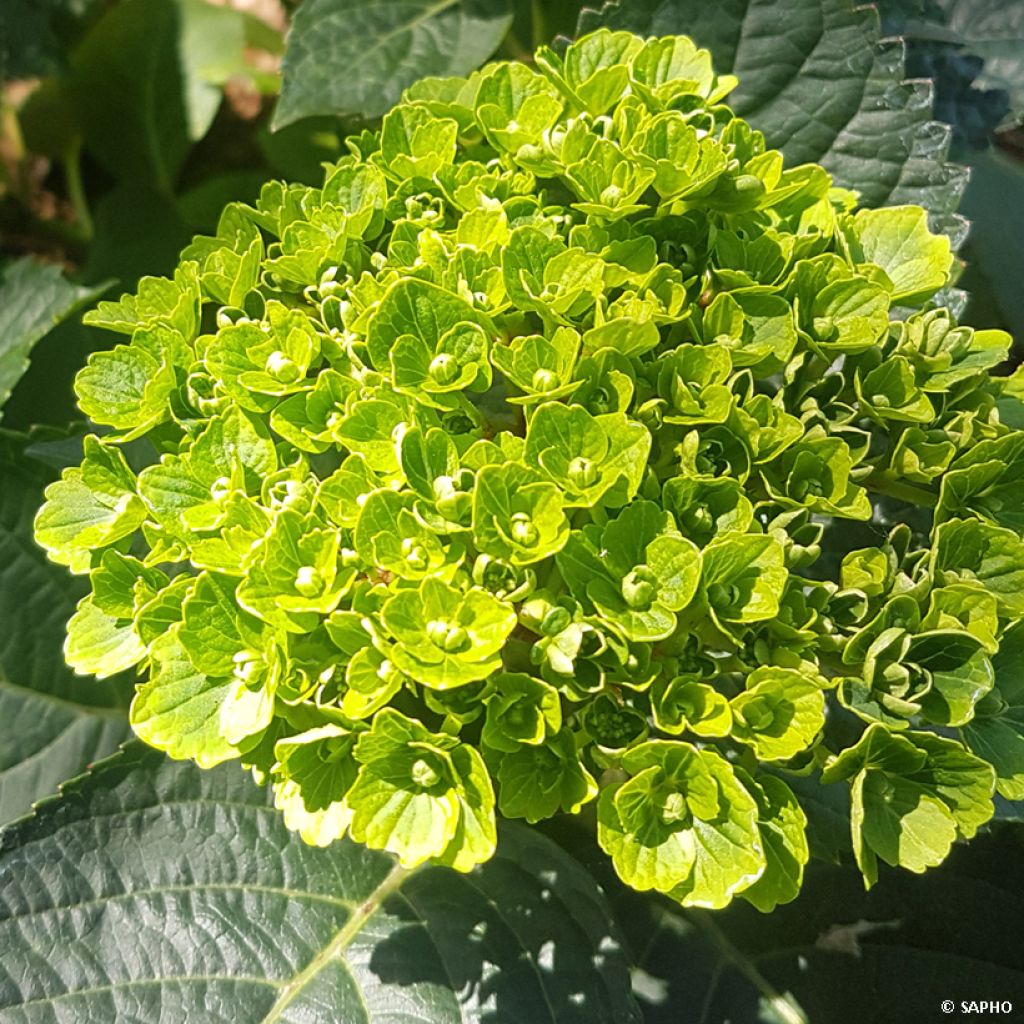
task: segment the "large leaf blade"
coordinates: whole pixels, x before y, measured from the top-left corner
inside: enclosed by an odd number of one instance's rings
[[[126,714],[127,695],[124,685],[75,678],[61,656],[65,624],[82,592],[82,584],[48,561],[32,537],[32,519],[42,500],[42,488],[50,476],[22,454],[22,440],[11,437],[0,438],[0,824],[26,812],[34,801],[56,790],[59,783],[81,771],[88,763],[112,752],[128,733]]]
[[[275,127],[281,128],[303,117],[319,114],[352,114],[370,117],[381,115],[395,103],[404,89],[422,77],[466,74],[493,54],[513,20],[506,0],[309,0],[298,9],[290,31],[282,69],[283,77],[281,97],[275,116]]]
[[[946,162],[950,129],[931,120],[931,83],[904,81],[903,50],[900,41],[879,42],[878,17],[873,8],[855,6],[852,0],[795,0],[782,7],[771,0],[725,0],[717,5],[688,0],[609,0],[600,11],[583,10],[580,33],[605,25],[644,34],[686,34],[711,51],[716,71],[736,74],[740,83],[728,101],[737,114],[765,133],[769,147],[781,148],[788,163],[819,162],[834,176],[837,184],[859,190],[864,206],[916,203],[928,209],[937,225],[961,242],[965,224],[954,214],[967,180],[966,169]]]
[[[0,283],[0,410],[28,367],[31,350],[53,327],[104,292],[106,285],[88,287],[75,284],[66,279],[58,266],[40,264],[27,256],[7,266]]]
[[[220,104],[223,83],[234,73],[245,74],[245,18],[240,12],[199,0],[138,0],[129,4],[109,5],[73,52],[65,88],[75,104],[86,149],[120,182],[145,182],[164,197],[171,194],[191,144],[206,135]]]
[[[985,60],[976,80],[977,88],[1005,90],[1009,95],[1012,117],[1017,117],[1024,107],[1024,6],[999,0],[938,0],[937,11],[927,10],[928,14],[943,13],[946,25],[912,20],[906,27],[907,33],[913,37],[936,40],[959,47]],[[918,16],[926,12],[914,11]]]
[[[234,765],[203,772],[189,764],[175,764],[135,743],[67,786],[63,794],[0,833],[0,946],[6,951],[0,975],[0,1019],[13,1022],[80,1020],[233,1022],[390,1022],[420,1020],[446,1024],[480,1019],[627,1023],[637,1019],[616,934],[599,889],[578,865],[547,840],[514,825],[505,832],[496,858],[469,876],[436,867],[411,874],[397,870],[392,858],[347,841],[326,849],[310,848],[286,830],[264,792]]]
[[[1007,823],[956,848],[941,869],[917,875],[882,865],[878,883],[868,892],[855,865],[811,862],[800,897],[766,915],[740,900],[717,913],[678,907],[669,900],[636,893],[620,883],[589,840],[573,832],[562,833],[563,842],[598,876],[610,896],[632,953],[634,989],[646,1024],[718,1024],[725,1021],[764,1024],[844,1024],[851,1020],[925,1021],[940,1017],[943,1000],[968,1001],[989,998],[1019,1003],[1024,997],[1024,952],[1016,940],[1023,903],[1024,859],[1020,855],[1024,831],[1019,823]]]

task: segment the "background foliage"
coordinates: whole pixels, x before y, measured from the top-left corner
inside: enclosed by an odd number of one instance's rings
[[[521,58],[541,42],[603,24],[651,33],[685,32],[713,51],[717,70],[740,76],[735,108],[795,160],[817,160],[870,203],[919,202],[961,250],[966,323],[1024,334],[1022,153],[1024,4],[993,0],[884,0],[877,13],[844,0],[727,0],[715,5],[679,0],[620,0],[580,14],[575,4],[494,0],[414,0],[402,6],[356,0],[215,3],[201,0],[14,0],[0,8],[0,413],[0,823],[10,822],[125,739],[128,682],[77,679],[62,662],[63,625],[81,593],[32,543],[29,528],[44,485],[79,458],[82,424],[75,422],[70,379],[102,337],[80,323],[79,311],[99,296],[132,289],[141,275],[167,273],[194,232],[211,232],[224,202],[251,198],[274,176],[315,183],[323,161],[340,155],[343,135],[380,116],[407,83],[424,75],[466,72],[493,54]],[[843,1020],[852,1007],[875,1019],[920,1020],[936,1014],[938,1001],[989,994],[1024,1002],[1024,958],[1015,937],[1021,891],[1019,811],[1003,803],[1004,823],[923,878],[890,872],[866,895],[852,866],[818,862],[799,901],[765,918],[742,906],[713,917],[638,898],[602,875],[607,900],[578,864],[600,871],[600,860],[569,827],[552,831],[572,860],[547,841],[509,829],[496,862],[465,880],[435,873],[379,891],[387,859],[346,845],[341,856],[307,849],[263,810],[266,796],[233,771],[201,774],[132,745],[69,786],[0,838],[0,935],[29,937],[0,972],[0,1019],[43,1021],[68,1006],[83,1019],[153,1019],[153,1007],[248,1007],[254,1020],[335,1019],[340,991],[362,994],[368,1020],[392,1020],[397,992],[423,1020],[511,1019],[538,1008],[536,1019],[591,1020]],[[191,922],[173,951],[160,942],[134,963],[117,951],[171,922]],[[823,806],[811,822],[819,853],[827,853],[838,812]],[[71,943],[62,963],[43,963],[25,950]],[[253,941],[252,922],[265,922],[273,941]],[[635,1006],[624,982],[630,965]]]

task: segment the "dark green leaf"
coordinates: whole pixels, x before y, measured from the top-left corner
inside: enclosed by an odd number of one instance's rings
[[[159,192],[169,194],[191,143],[205,135],[221,102],[220,85],[244,66],[245,25],[242,14],[197,0],[137,0],[111,6],[78,46],[70,62],[69,93],[76,101],[86,147],[117,179],[150,181]]]
[[[56,565],[51,564],[32,539],[32,518],[42,500],[42,487],[51,476],[22,455],[21,442],[7,437],[0,439],[0,824],[26,812],[34,801],[56,790],[57,785],[83,769],[90,761],[110,753],[129,732],[124,707],[127,695],[123,686],[75,677],[63,661],[62,650],[65,623],[85,588]]]
[[[85,287],[71,283],[63,275],[58,266],[40,264],[27,257],[8,266],[0,283],[0,409],[6,401],[14,387],[29,366],[29,355],[34,345],[61,321],[104,292],[108,286]]]
[[[936,0],[946,17],[946,27],[928,26],[934,33],[928,33],[924,26],[911,28],[910,33],[925,38],[938,38],[956,44],[985,61],[976,83],[981,88],[1006,90],[1009,94],[1012,111],[1017,114],[1024,110],[1024,6],[999,0]]]
[[[34,77],[50,73],[61,66],[67,48],[104,0],[7,0],[0,8],[0,81]]]
[[[422,77],[460,75],[475,68],[494,52],[512,23],[509,0],[409,0],[399,3],[382,3],[375,0],[306,0],[295,16],[284,57],[282,91],[274,122],[279,128],[307,116],[328,113],[379,116],[396,102],[404,89]]]
[[[111,190],[97,203],[94,216],[96,233],[84,270],[88,278],[111,275],[117,276],[121,289],[132,290],[140,276],[169,274],[173,271],[177,255],[190,239],[190,232],[172,198],[151,188],[148,177],[141,180],[124,181]]]
[[[978,716],[964,727],[962,735],[970,748],[991,763],[996,771],[998,793],[1008,801],[1018,802],[1024,799],[1024,629],[1018,624],[1006,633],[1000,644],[1000,650],[993,663],[996,674],[996,700],[982,703]],[[989,713],[993,705],[996,714]]]
[[[68,1015],[77,1020],[177,1020],[266,1024],[337,1022],[458,1024],[475,1021],[629,1024],[638,1020],[614,924],[593,880],[551,842],[522,828],[508,826],[495,859],[468,876],[440,867],[411,873],[396,868],[393,858],[347,842],[323,850],[308,846],[286,830],[267,798],[236,765],[203,772],[193,766],[174,764],[135,744],[68,785],[62,797],[42,804],[35,815],[10,827],[0,840],[0,871],[8,881],[0,898],[0,948],[4,948],[0,1017],[35,1023]]]
[[[770,0],[726,0],[713,4],[695,0],[609,0],[599,12],[585,10],[581,16],[580,33],[604,25],[645,34],[684,33],[711,50],[716,72],[736,74],[740,83],[728,101],[737,114],[765,133],[768,145],[783,150],[788,163],[819,162],[843,185],[859,191],[866,206],[920,203],[953,236],[962,241],[963,223],[954,213],[967,180],[965,169],[945,162],[950,129],[930,120],[930,83],[904,81],[902,44],[897,41],[880,42],[877,15],[872,8],[855,6],[853,0],[793,0],[782,6]]]
[[[293,182],[301,182],[319,186],[323,179],[323,162],[335,161],[345,153],[340,119],[329,116],[303,119],[299,122],[272,132],[265,126],[258,131],[256,139],[262,158],[273,173]]]
[[[942,869],[919,876],[884,868],[876,887],[866,893],[856,867],[810,863],[803,891],[797,900],[765,916],[739,900],[717,914],[682,910],[668,902],[642,897],[601,874],[634,954],[634,989],[647,1024],[845,1024],[856,1020],[906,1024],[943,1019],[942,1000],[1009,999],[1016,1007],[1024,997],[1024,953],[1017,939],[1024,902],[1024,826],[1008,824],[966,846],[957,847]],[[581,858],[599,870],[588,851]]]
[[[1005,327],[1019,339],[1024,337],[1024,294],[1018,285],[1024,272],[1020,242],[1024,228],[1024,170],[1019,162],[994,149],[972,157],[970,185],[964,197],[963,212],[971,219],[971,232],[966,254],[969,261],[962,284],[972,295],[965,321],[975,325]],[[990,304],[996,309],[986,308],[985,293],[991,294]]]

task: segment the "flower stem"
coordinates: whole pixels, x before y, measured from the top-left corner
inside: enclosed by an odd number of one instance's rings
[[[876,472],[867,477],[862,484],[873,493],[888,496],[912,504],[924,507],[934,507],[938,500],[938,495],[931,491],[893,479],[883,472]]]
[[[93,237],[94,227],[83,184],[81,170],[81,159],[82,141],[80,136],[76,136],[64,152],[63,157],[65,176],[69,198],[75,213],[76,222],[83,240],[88,241]]]
[[[532,0],[531,7],[531,28],[533,47],[534,51],[540,46],[545,45],[550,41],[543,6],[544,0]]]

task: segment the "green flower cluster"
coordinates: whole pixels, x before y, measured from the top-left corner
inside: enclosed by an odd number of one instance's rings
[[[66,658],[81,673],[140,672],[131,724],[148,744],[207,767],[235,757],[272,786],[287,824],[318,845],[349,835],[412,866],[432,858],[466,871],[494,852],[496,813],[533,822],[594,804],[599,840],[625,882],[698,906],[721,907],[739,893],[764,911],[797,895],[808,854],[805,813],[792,788],[849,783],[853,847],[869,884],[880,860],[922,871],[991,817],[993,791],[1024,797],[1024,683],[996,683],[992,659],[1017,656],[1024,605],[1024,380],[989,375],[1008,352],[1005,334],[958,327],[949,312],[927,305],[950,280],[951,250],[916,207],[864,210],[817,165],[792,168],[722,102],[732,85],[686,37],[646,39],[602,30],[527,64],[498,62],[465,79],[423,80],[314,187],[268,183],[255,206],[229,205],[214,236],[194,239],[172,279],[144,279],[136,295],[101,304],[86,320],[128,340],[91,358],[75,383],[81,409],[102,431],[85,439],[82,461],[49,488],[35,533],[52,558],[93,583],[69,625]],[[867,522],[915,505],[914,521],[852,551]]]

